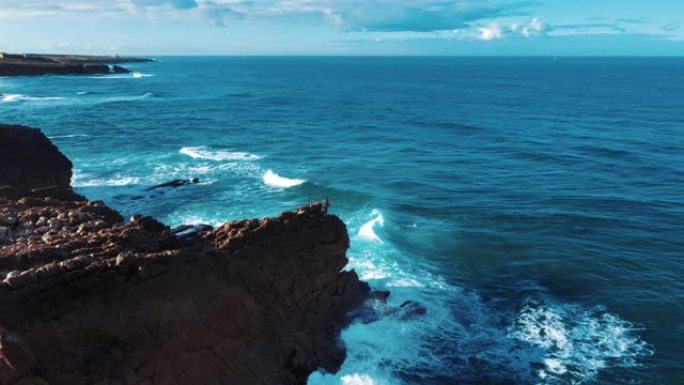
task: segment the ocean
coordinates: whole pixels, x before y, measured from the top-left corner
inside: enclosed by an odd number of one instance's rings
[[[218,224],[240,218],[270,216],[328,196],[333,213],[346,221],[351,239],[349,269],[355,269],[374,289],[391,291],[385,317],[373,323],[356,322],[341,334],[349,355],[339,374],[313,373],[309,385],[484,384],[684,384],[684,59],[628,58],[496,58],[160,57],[158,63],[129,65],[135,73],[109,76],[0,78],[0,121],[41,128],[74,163],[76,190],[93,200],[102,200],[126,215],[143,212],[172,226],[200,223]],[[148,189],[152,185],[195,176],[201,183],[173,189]],[[407,300],[423,305],[426,314],[406,317],[395,311]]]

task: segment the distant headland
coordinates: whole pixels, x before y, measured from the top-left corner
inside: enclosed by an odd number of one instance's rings
[[[71,75],[94,74],[127,73],[131,71],[119,65],[126,63],[138,63],[153,62],[153,60],[148,59],[114,56],[57,55],[49,54],[13,54],[0,52],[0,76],[23,76],[46,75]]]

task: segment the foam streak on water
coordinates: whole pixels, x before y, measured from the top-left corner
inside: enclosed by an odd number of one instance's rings
[[[3,94],[5,95],[0,94],[3,103],[9,103],[27,101],[51,101],[64,99],[61,97],[42,97],[32,96],[21,94]]]
[[[277,174],[271,170],[267,170],[264,174],[262,178],[264,183],[269,186],[280,188],[288,188],[297,186],[307,182],[302,179],[292,179],[281,176]]]
[[[212,150],[205,147],[184,147],[179,150],[180,153],[196,159],[203,159],[217,161],[240,160],[252,161],[261,159],[260,156],[243,152],[235,152],[220,150]]]

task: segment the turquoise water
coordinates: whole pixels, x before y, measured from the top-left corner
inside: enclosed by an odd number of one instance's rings
[[[106,77],[49,77],[0,79],[0,120],[42,128],[74,163],[76,189],[91,199],[101,199],[127,215],[139,212],[152,215],[171,225],[202,222],[216,224],[238,218],[271,215],[328,196],[334,213],[346,221],[351,236],[350,265],[375,288],[392,290],[389,307],[413,299],[428,309],[426,315],[410,320],[391,315],[371,324],[356,323],[341,335],[349,356],[338,375],[315,373],[310,385],[451,384],[684,384],[684,375],[684,161],[684,59],[272,58],[168,58],[153,64],[132,65],[137,74]],[[197,177],[202,183],[177,189],[145,191],[147,187],[174,179]]]

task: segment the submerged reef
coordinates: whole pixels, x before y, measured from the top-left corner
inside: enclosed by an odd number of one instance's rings
[[[150,217],[134,216],[128,221],[102,202],[89,201],[72,191],[70,184],[72,163],[38,130],[25,127],[0,125],[0,385],[158,384],[305,384],[310,373],[319,369],[335,373],[347,355],[339,340],[340,331],[350,322],[349,314],[368,298],[370,288],[352,271],[344,271],[349,240],[344,222],[328,213],[324,204],[312,204],[274,218],[242,220],[215,227],[203,226],[192,229],[172,229]]]

